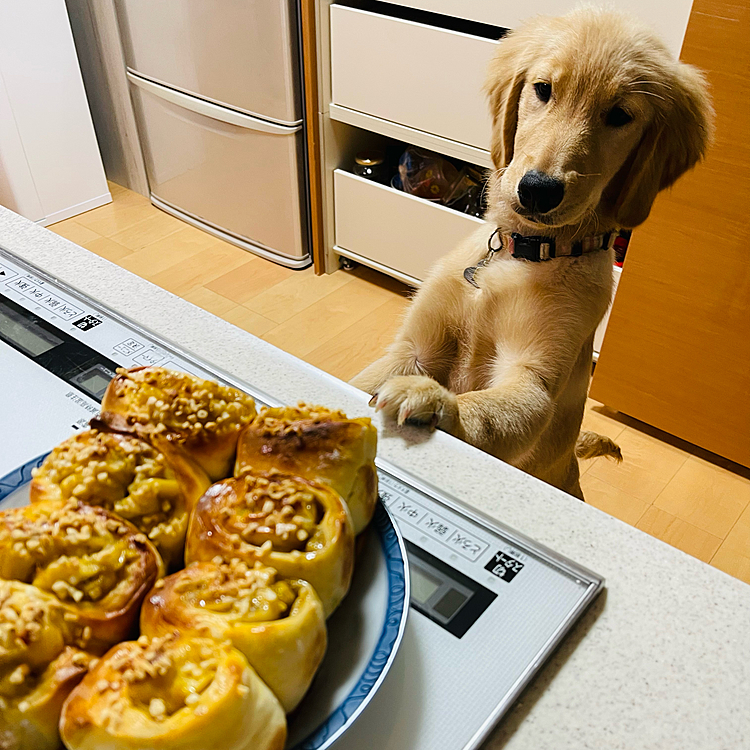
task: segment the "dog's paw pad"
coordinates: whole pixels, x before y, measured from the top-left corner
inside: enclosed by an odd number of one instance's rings
[[[371,401],[377,411],[381,411],[400,425],[409,424],[424,426],[434,429],[446,415],[452,414],[455,409],[455,395],[433,380],[423,376],[400,376],[389,379]]]

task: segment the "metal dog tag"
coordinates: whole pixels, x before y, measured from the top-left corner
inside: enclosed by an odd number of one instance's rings
[[[481,288],[475,280],[475,275],[479,269],[485,267],[491,260],[495,253],[503,249],[504,245],[503,239],[499,227],[493,231],[488,240],[488,252],[486,256],[475,265],[465,268],[463,274],[464,279],[477,289]],[[499,236],[500,244],[496,249],[492,245],[492,241],[496,234]]]

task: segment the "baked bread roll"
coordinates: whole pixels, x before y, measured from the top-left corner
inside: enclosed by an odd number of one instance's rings
[[[149,540],[132,525],[103,509],[70,501],[66,503],[42,502],[0,513],[0,578],[31,583],[56,597],[83,628],[84,647],[99,654],[110,645],[127,637],[137,620],[142,600],[164,571],[160,556]]]
[[[79,639],[78,626],[65,619],[66,611],[55,597],[24,583],[0,580],[0,748],[11,750],[57,750],[60,746],[58,723],[63,703],[72,689],[82,679],[94,657],[70,645]]]
[[[183,373],[156,367],[142,367],[131,369],[119,369],[107,388],[102,401],[100,419],[109,429],[148,438],[161,434],[174,443],[179,443],[213,480],[221,479],[231,474],[239,432],[256,414],[255,404],[252,398],[239,390]]]
[[[242,433],[239,441],[235,475],[247,470],[255,473],[277,469],[281,472],[310,479],[330,486],[346,501],[351,514],[355,534],[359,534],[371,520],[378,497],[378,483],[375,462],[377,443],[377,431],[369,418],[348,419],[343,412],[300,403],[299,407],[264,408]]]
[[[141,632],[151,637],[176,631],[189,636],[209,636],[218,640],[230,640],[244,655],[263,681],[271,688],[287,713],[296,707],[308,689],[325,653],[327,637],[323,607],[311,584],[299,579],[294,580],[281,578],[274,569],[257,563],[253,566],[236,559],[229,562],[198,562],[158,582],[145,600],[141,613]]]
[[[146,535],[157,548],[167,566],[181,564],[189,512],[211,483],[203,470],[163,438],[159,441],[164,452],[133,436],[88,430],[73,436],[56,447],[35,471],[30,490],[31,501],[66,501],[72,498],[88,504],[104,507],[129,521]]]
[[[213,485],[198,503],[190,521],[186,545],[186,563],[212,560],[217,557],[227,560],[238,558],[251,565],[258,562],[276,569],[283,578],[300,578],[312,584],[320,599],[327,617],[334,611],[349,589],[353,568],[354,535],[348,510],[339,495],[328,487],[302,478],[272,472],[256,476],[248,474]]]
[[[88,674],[65,703],[60,723],[60,732],[68,750],[198,750],[282,750],[285,744],[286,724],[283,709],[273,694],[248,664],[244,656],[227,641],[220,642],[172,634],[152,639],[142,635],[138,640],[120,644],[111,649]]]

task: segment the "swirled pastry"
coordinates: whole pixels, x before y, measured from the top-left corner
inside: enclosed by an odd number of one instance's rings
[[[103,509],[70,501],[66,503],[42,502],[0,513],[0,578],[30,583],[56,596],[82,627],[87,649],[97,652],[126,637],[137,619],[142,600],[164,570],[160,556],[149,540],[132,525]]]
[[[214,748],[224,750],[282,750],[285,742],[286,724],[283,709],[273,694],[248,664],[244,656],[228,642],[171,635],[151,639],[143,635],[137,641],[123,643],[111,649],[73,692],[64,707],[60,723],[61,734],[68,750],[189,750]]]
[[[163,435],[173,442],[181,444],[187,452],[207,473],[213,480],[221,479],[231,474],[239,432],[256,414],[255,404],[252,398],[239,390],[183,373],[156,367],[142,367],[128,370],[118,369],[116,377],[110,382],[102,401],[100,418],[110,429],[149,438],[155,435]]]
[[[74,686],[82,679],[94,657],[70,645],[78,641],[80,635],[76,624],[67,620],[65,610],[55,597],[24,583],[0,580],[0,748],[11,750],[57,750],[60,745],[58,722],[63,703]]]
[[[236,559],[229,562],[197,562],[182,571],[159,581],[145,601],[141,613],[141,632],[152,637],[178,631],[184,635],[204,635],[219,640],[229,639],[246,657],[261,678],[271,689],[288,713],[296,707],[309,687],[324,655],[327,639],[323,607],[312,586],[307,581],[284,579],[272,568],[257,563],[253,566]]]
[[[57,446],[34,473],[30,489],[31,501],[65,501],[72,498],[88,504],[104,507],[132,523],[153,542],[167,566],[181,564],[189,512],[211,483],[204,471],[164,439],[160,441],[164,452],[133,436],[89,430],[72,437]]]
[[[377,470],[374,463],[377,444],[377,431],[368,418],[348,419],[344,413],[323,407],[301,404],[297,407],[264,408],[240,436],[235,474],[248,470],[255,473],[274,469],[329,485],[347,502],[356,535],[370,522],[378,496]]]
[[[285,578],[300,578],[311,583],[319,596],[327,616],[333,612],[348,591],[352,575],[354,538],[348,510],[338,494],[326,486],[304,479],[277,473],[257,475],[248,474],[213,485],[198,503],[190,521],[186,545],[186,563],[212,560],[217,556],[227,560],[237,557],[252,565],[257,561],[274,568]]]

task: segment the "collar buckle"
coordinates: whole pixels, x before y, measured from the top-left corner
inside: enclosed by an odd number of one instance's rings
[[[526,260],[534,262],[539,262],[556,257],[555,250],[555,242],[553,238],[538,236],[526,236],[514,232],[511,236],[512,243],[511,254],[513,258]]]

